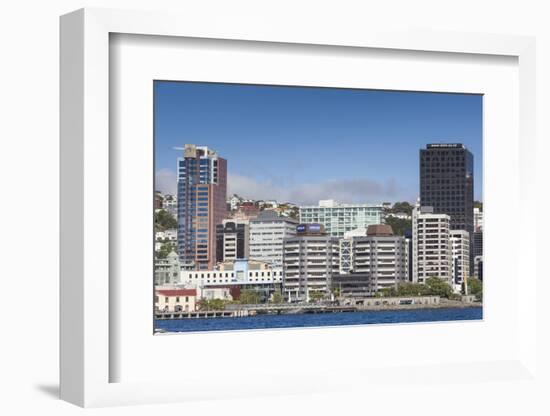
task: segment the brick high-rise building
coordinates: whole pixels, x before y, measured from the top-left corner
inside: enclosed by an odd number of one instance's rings
[[[219,156],[215,151],[205,146],[197,146],[193,144],[186,144],[183,150],[183,158],[178,158],[177,167],[177,192],[178,248],[178,254],[181,262],[185,264],[194,263],[196,269],[213,269],[216,263],[216,225],[221,224],[227,215],[226,197],[227,193],[227,161]]]

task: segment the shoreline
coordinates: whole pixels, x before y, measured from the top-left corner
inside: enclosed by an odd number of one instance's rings
[[[328,314],[350,314],[362,312],[401,311],[448,309],[484,308],[482,302],[469,302],[441,300],[437,303],[421,304],[395,304],[359,306],[345,306],[333,305],[322,308],[317,308],[313,305],[298,305],[292,308],[286,307],[278,309],[276,305],[269,309],[263,309],[250,307],[246,307],[241,309],[226,310],[197,311],[183,313],[173,312],[155,314],[155,320],[219,319],[244,318],[263,316],[279,316],[286,315],[290,316],[303,315]]]

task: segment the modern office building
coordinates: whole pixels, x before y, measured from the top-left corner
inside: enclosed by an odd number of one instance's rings
[[[408,256],[407,243],[405,237],[401,236],[395,236],[391,226],[384,224],[370,225],[367,229],[367,235],[363,237],[352,237],[351,241],[352,262],[351,273],[366,274],[369,276],[371,289],[375,292],[383,288],[394,287],[400,282],[408,281]]]
[[[273,267],[281,267],[283,262],[283,239],[289,237],[296,235],[296,228],[298,221],[292,218],[280,216],[274,211],[268,210],[262,212],[254,219],[250,220],[250,239],[249,243],[250,249],[250,259],[267,262],[273,265]]]
[[[453,283],[458,291],[461,287],[461,286],[470,276],[470,236],[468,232],[464,230],[450,230],[450,236],[452,255],[452,273]]]
[[[432,206],[434,214],[447,214],[450,218],[450,229],[455,230],[465,230],[471,235],[474,231],[473,205],[474,185],[474,179],[473,175],[474,161],[472,153],[462,144],[454,143],[450,144],[428,144],[425,149],[420,149],[420,205],[424,207]]]
[[[227,189],[227,162],[214,151],[205,146],[197,146],[193,144],[186,144],[183,150],[183,158],[178,158],[177,166],[178,242],[178,255],[182,263],[193,264],[198,269],[212,269],[216,262],[216,225],[221,224],[227,213],[226,197]]]
[[[383,223],[383,209],[382,205],[363,204],[345,204],[339,203],[333,200],[320,200],[318,206],[299,206],[299,215],[300,223],[317,223],[323,225],[328,235],[340,238],[344,237],[344,233],[359,228],[365,228],[371,225]]]
[[[230,261],[238,259],[247,259],[249,256],[249,220],[225,219],[222,223],[216,226],[216,241],[217,246],[216,250],[217,262]]]
[[[413,244],[413,282],[424,283],[430,277],[437,277],[445,281],[450,285],[452,284],[452,257],[450,235],[450,216],[446,214],[440,214],[434,213],[433,207],[426,207],[416,206],[413,211],[412,222],[413,228],[412,232]]]
[[[339,243],[337,238],[327,235],[322,224],[301,224],[296,227],[296,237],[284,238],[284,245],[283,268],[284,272],[283,287],[283,294],[288,301],[308,301],[314,298],[327,298],[330,294],[333,275],[338,274],[339,264]]]

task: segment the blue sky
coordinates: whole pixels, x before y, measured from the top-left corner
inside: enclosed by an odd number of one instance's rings
[[[188,143],[210,146],[228,161],[228,192],[255,199],[274,199],[302,204],[316,203],[318,199],[332,198],[345,202],[415,201],[418,195],[418,152],[428,143],[462,142],[474,155],[475,199],[481,199],[482,167],[482,97],[477,95],[269,86],[212,83],[165,82],[155,81],[155,138],[156,188],[164,192],[174,192],[176,161],[181,152],[173,149]]]

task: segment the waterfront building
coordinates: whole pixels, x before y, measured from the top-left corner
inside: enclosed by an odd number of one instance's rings
[[[474,231],[473,205],[474,185],[473,171],[474,167],[474,159],[472,154],[463,144],[454,143],[450,144],[428,144],[425,149],[420,149],[420,206],[432,206],[434,214],[447,214],[450,218],[450,230],[465,230],[471,235]]]
[[[260,213],[257,218],[250,220],[250,239],[249,244],[250,258],[252,259],[271,263],[273,267],[282,267],[283,259],[283,239],[289,237],[296,235],[296,228],[298,221],[289,217],[279,216],[275,211],[267,210]]]
[[[332,277],[339,271],[339,242],[337,238],[327,235],[322,224],[301,224],[296,227],[296,236],[285,238],[283,246],[283,266],[284,270],[283,291],[285,298],[290,301],[308,301],[312,298],[319,297],[328,297],[332,284]]]
[[[394,235],[391,226],[384,224],[379,224],[375,225],[370,225],[367,229],[367,236],[363,237],[352,237],[352,272],[356,273],[369,275],[371,288],[375,291],[386,288],[392,287],[396,287],[399,282],[404,282],[408,280],[408,270],[407,245],[405,237]]]
[[[197,293],[195,289],[191,289],[167,287],[157,287],[155,290],[155,311],[178,312],[190,312],[196,310]]]
[[[331,284],[332,284],[332,292],[336,294],[337,297],[347,298],[354,297],[370,297],[376,294],[376,289],[371,278],[370,273],[341,273],[333,276]]]
[[[205,146],[197,146],[193,144],[186,144],[183,150],[183,158],[178,158],[177,164],[178,250],[180,261],[194,264],[197,269],[212,269],[216,262],[216,225],[221,224],[227,213],[226,199],[227,185],[227,162],[214,151]]]
[[[452,284],[452,261],[450,237],[450,216],[446,214],[440,214],[434,213],[433,207],[428,207],[416,206],[413,211],[412,222],[413,228],[412,232],[413,246],[413,282],[424,283],[428,277],[437,277],[445,281],[450,285]]]
[[[453,282],[457,291],[461,289],[463,282],[465,282],[470,275],[470,237],[468,232],[464,230],[450,230],[450,236],[452,255],[452,274]]]
[[[196,287],[200,294],[204,289],[213,288],[228,288],[237,297],[241,290],[247,289],[255,291],[260,294],[260,298],[264,301],[268,299],[276,290],[280,290],[283,282],[283,271],[282,267],[276,268],[265,262],[243,259],[239,259],[232,261],[227,261],[219,264],[217,269],[209,270],[182,270],[180,274],[179,284],[188,287]]]
[[[299,206],[299,217],[300,223],[317,223],[323,225],[328,235],[340,238],[344,237],[345,232],[360,228],[365,228],[370,225],[383,223],[383,205],[363,204],[347,204],[339,203],[333,200],[320,200],[318,206]]]
[[[217,262],[230,261],[238,259],[245,259],[249,257],[249,220],[225,219],[222,223],[216,226],[216,233],[217,249],[216,247]]]

